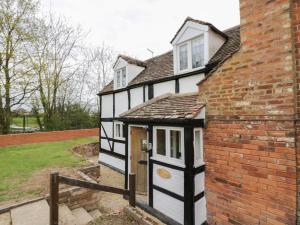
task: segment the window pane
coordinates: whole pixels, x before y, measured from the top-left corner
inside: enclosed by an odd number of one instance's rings
[[[194,143],[195,153],[194,152],[195,156],[193,157],[195,157],[195,161],[197,161],[202,160],[202,156],[201,141],[201,132],[198,130],[195,131]]]
[[[156,134],[156,139],[157,147],[156,145],[157,154],[166,156],[166,131],[161,129],[157,129]]]
[[[119,88],[121,84],[121,75],[119,70],[117,73],[117,87]]]
[[[125,87],[126,85],[126,68],[123,68],[122,71],[122,87]]]
[[[188,48],[186,43],[185,45],[184,45],[179,48],[180,62],[180,70],[184,70],[188,68]]]
[[[204,66],[204,42],[203,37],[197,39],[192,41],[192,68],[196,68]]]
[[[121,135],[121,125],[120,124],[116,124],[116,137],[120,137]]]
[[[171,157],[174,158],[181,159],[182,155],[181,154],[181,132],[179,131],[171,130],[170,133],[170,143]]]

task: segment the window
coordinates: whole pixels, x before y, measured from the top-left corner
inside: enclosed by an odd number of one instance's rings
[[[195,166],[198,166],[203,163],[203,140],[202,129],[195,129],[194,132],[194,150]]]
[[[156,135],[157,145],[157,154],[165,156],[166,154],[166,130],[161,129],[157,129]]]
[[[114,133],[115,138],[123,139],[121,138],[123,138],[123,124],[119,122],[115,122],[115,135]]]
[[[199,68],[204,67],[205,63],[204,54],[204,37],[203,35],[201,36],[196,38],[188,41],[182,45],[180,45],[178,49],[179,53],[179,71],[183,71],[196,69]]]
[[[122,68],[121,72],[122,70],[122,87],[125,87],[126,85],[126,68]]]
[[[192,47],[192,66],[193,70],[195,68],[203,67],[204,65],[204,42],[203,37],[201,38],[199,38],[192,40],[191,49]]]
[[[119,71],[117,71],[117,88],[120,88],[121,86],[121,72]]]
[[[170,133],[170,144],[171,158],[181,159],[181,132],[176,130],[171,130]]]
[[[168,161],[171,163],[179,163],[184,166],[184,147],[183,142],[184,144],[183,135],[183,128],[163,127],[154,127],[154,141],[153,139],[154,147],[154,157],[156,157],[164,161]]]
[[[124,68],[120,69],[116,72],[116,86],[117,88],[121,88],[126,87],[127,83],[127,79],[126,68],[125,66]]]
[[[179,50],[180,60],[180,70],[184,70],[188,69],[188,45],[186,44],[181,46],[180,46]]]

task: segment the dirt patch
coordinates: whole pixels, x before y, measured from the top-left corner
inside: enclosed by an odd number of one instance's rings
[[[72,151],[76,152],[76,153],[81,155],[85,157],[89,157],[98,156],[99,154],[99,143],[97,142],[95,143],[86,144],[78,146],[77,146],[72,149]]]
[[[138,223],[131,218],[122,211],[122,212],[106,215],[101,216],[96,222],[92,223],[92,225],[139,225],[139,223]]]

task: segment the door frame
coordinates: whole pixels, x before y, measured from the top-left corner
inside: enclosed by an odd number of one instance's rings
[[[128,174],[130,173],[131,169],[131,136],[131,129],[134,128],[143,128],[148,129],[148,126],[146,125],[128,125],[128,157],[127,161],[128,165]],[[147,180],[146,191],[147,201],[149,198],[149,166],[150,162],[149,153],[148,155],[147,172]],[[149,143],[149,133],[150,132],[146,131],[147,135],[147,143]],[[129,175],[128,177],[128,183],[129,181]],[[148,203],[149,205],[149,202]]]

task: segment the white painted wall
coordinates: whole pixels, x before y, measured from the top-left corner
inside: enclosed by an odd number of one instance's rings
[[[206,199],[204,198],[202,198],[196,202],[195,205],[195,225],[201,225],[202,223],[206,221],[207,210],[206,207]]]
[[[153,184],[155,185],[163,188],[177,194],[181,196],[184,196],[184,172],[182,171],[176,170],[162,166],[154,164],[153,165]],[[161,168],[168,171],[171,175],[171,177],[170,179],[166,179],[162,178],[157,174],[157,170]]]
[[[195,179],[195,196],[204,191],[205,179],[205,173],[203,172],[204,173],[197,174],[194,179]]]
[[[102,97],[101,108],[102,118],[112,118],[113,116],[113,95],[111,94],[107,95],[103,95]]]
[[[213,57],[214,55],[224,43],[226,41],[225,38],[220,35],[216,33],[210,29],[208,32],[209,36],[208,34],[209,51],[209,58]]]
[[[153,90],[154,88],[154,97],[157,97],[163,94],[170,93],[175,93],[175,81],[169,81],[165,82],[154,84]]]
[[[184,202],[178,200],[167,195],[156,190],[153,190],[153,207],[161,212],[167,216],[173,219],[178,222],[178,223],[183,224],[184,220]]]
[[[131,108],[132,108],[138,105],[143,103],[143,87],[137,87],[139,88],[135,88],[130,90],[131,98]]]
[[[146,68],[138,66],[137,65],[129,64],[128,63],[127,70],[127,83],[129,83],[131,81]]]
[[[109,138],[113,138],[113,122],[102,122],[101,131],[101,136],[104,137],[105,137],[105,132],[104,134],[103,128],[103,126],[105,130],[107,135]]]
[[[191,76],[179,79],[179,84],[180,88],[179,92],[182,93],[198,92],[198,88],[197,83],[204,79],[205,75],[203,74],[199,74],[197,75]]]
[[[115,96],[115,117],[119,117],[120,114],[128,110],[128,96],[127,91],[122,91],[124,92],[116,93]]]
[[[124,172],[125,170],[125,160],[122,160],[118,158],[108,155],[104,153],[101,153],[99,156],[99,161],[110,165]]]
[[[124,155],[125,155],[125,145],[126,144],[122,143],[115,142],[114,145],[114,152]]]
[[[110,145],[111,147],[112,145],[112,141],[108,141],[107,139],[101,139],[101,148],[105,150],[111,151]]]

